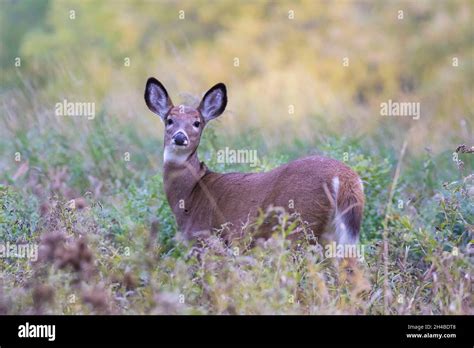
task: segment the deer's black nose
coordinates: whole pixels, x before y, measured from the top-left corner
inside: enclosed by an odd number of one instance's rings
[[[186,136],[183,132],[178,132],[173,136],[173,140],[176,145],[180,146],[187,145],[188,141],[187,137]]]

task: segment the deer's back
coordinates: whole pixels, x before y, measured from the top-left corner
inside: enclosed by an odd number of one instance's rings
[[[290,213],[296,212],[300,214],[303,220],[308,222],[312,230],[317,234],[323,233],[333,213],[334,205],[331,201],[334,194],[333,180],[337,177],[343,191],[362,191],[358,175],[348,167],[339,161],[321,156],[311,156],[295,160],[264,173],[229,173],[223,174],[210,172],[201,179],[203,185],[199,185],[199,189],[197,206],[203,207],[208,212],[200,214],[210,228],[218,228],[225,223],[231,223],[234,229],[239,230],[242,225],[253,220],[258,215],[259,211],[265,211],[269,206],[282,207]]]

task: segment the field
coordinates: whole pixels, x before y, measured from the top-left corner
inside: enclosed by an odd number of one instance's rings
[[[12,2],[0,0],[0,314],[474,314],[472,283],[474,215],[473,95],[474,89],[473,1],[403,2],[372,3],[351,1],[251,2],[118,2],[34,1]],[[360,242],[364,249],[363,269],[370,283],[370,291],[357,295],[357,282],[351,287],[321,250],[303,239],[296,247],[285,238],[294,228],[283,215],[272,238],[249,249],[246,245],[226,245],[217,235],[199,248],[182,241],[163,190],[163,124],[145,105],[143,94],[147,77],[155,76],[165,83],[174,100],[194,106],[209,87],[221,81],[227,84],[229,100],[227,111],[204,131],[198,155],[214,172],[267,171],[290,160],[319,153],[342,161],[358,172],[365,186],[366,204]],[[226,148],[256,150],[259,163],[220,163],[216,154]],[[384,116],[380,105],[391,100],[419,103],[421,113],[402,117]],[[94,104],[94,115],[70,116],[55,112],[64,101]],[[6,250],[25,247],[29,257],[18,257]]]

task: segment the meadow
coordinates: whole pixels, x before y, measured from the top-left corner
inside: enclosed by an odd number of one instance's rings
[[[0,116],[0,244],[0,314],[474,314],[472,283],[473,262],[472,243],[474,228],[473,120],[474,56],[471,1],[374,2],[274,1],[120,2],[33,1],[11,2],[0,0]],[[284,215],[276,226],[274,236],[251,247],[225,244],[218,234],[199,247],[188,244],[180,236],[163,190],[163,124],[147,109],[142,95],[149,75],[160,79],[177,102],[195,105],[207,88],[220,81],[228,86],[229,105],[225,113],[205,129],[198,155],[214,172],[266,171],[294,159],[312,154],[322,154],[343,161],[359,174],[365,186],[366,202],[360,243],[364,246],[363,268],[372,288],[360,297],[319,249],[304,239],[295,247],[285,237],[295,228]],[[379,106],[389,100],[414,102],[421,106],[419,118],[382,116]],[[255,167],[245,163],[221,163],[216,155],[225,148],[255,150],[259,157]],[[64,100],[94,104],[94,117],[59,115],[54,111]],[[5,256],[5,246],[37,246],[37,253],[28,258]]]

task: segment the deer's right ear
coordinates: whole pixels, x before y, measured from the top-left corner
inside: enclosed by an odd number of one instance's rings
[[[173,106],[172,102],[166,90],[162,84],[155,78],[152,77],[147,80],[145,92],[145,100],[147,105],[150,110],[159,116],[160,116],[163,121]]]

